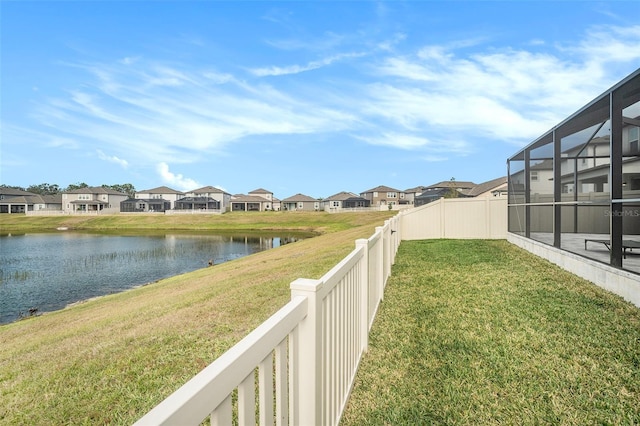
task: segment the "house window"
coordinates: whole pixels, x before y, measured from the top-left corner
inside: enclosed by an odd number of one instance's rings
[[[538,172],[536,171],[532,171],[530,174],[530,179],[533,183],[533,181],[538,181]]]
[[[397,193],[393,192],[388,192],[387,194],[387,198],[397,198]]]
[[[631,142],[636,141],[637,143],[640,138],[640,128],[638,127],[630,127],[628,133],[630,143]]]
[[[373,197],[378,197],[378,192],[373,192]]]

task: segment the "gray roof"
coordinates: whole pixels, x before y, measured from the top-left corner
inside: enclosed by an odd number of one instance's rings
[[[474,197],[491,190],[497,189],[503,186],[506,186],[507,182],[507,178],[508,177],[504,176],[499,178],[488,181],[477,185],[470,190],[466,192],[466,195]]]
[[[346,192],[344,191],[339,193],[338,193],[324,199],[322,200],[325,201],[342,201],[355,197],[359,197],[358,195],[350,192]]]
[[[13,188],[4,187],[0,187],[0,194],[7,196],[18,196],[37,195],[30,192],[25,191]]]
[[[281,201],[284,202],[313,202],[317,201],[317,200],[309,196],[303,194],[297,193],[299,194],[294,195],[283,200]]]
[[[413,188],[407,189],[403,192],[407,193],[420,193],[427,189],[427,187],[425,186],[418,186]]]
[[[363,193],[376,192],[403,192],[403,191],[393,188],[386,186],[382,185],[377,187],[361,192]]]
[[[139,193],[144,193],[163,194],[184,194],[184,192],[178,191],[173,189],[166,186],[162,186],[155,188],[146,190],[138,191],[135,192]]]
[[[270,191],[266,190],[262,188],[259,188],[255,190],[249,192],[249,194],[261,194],[259,193],[268,194],[274,194]]]
[[[472,182],[466,181],[458,181],[452,180],[454,181],[442,181],[436,184],[429,186],[425,189],[451,188],[462,189],[470,189],[476,186],[476,184]]]
[[[0,201],[0,203],[7,204],[62,204],[62,194],[50,195],[43,195],[27,193],[31,195],[13,196]]]
[[[195,194],[202,193],[221,193],[225,194],[227,193],[223,190],[219,188],[212,186],[206,186],[201,188],[188,192],[190,192]]]
[[[117,191],[109,188],[99,187],[85,187],[68,191],[64,191],[63,193],[70,194],[98,194],[119,195],[128,196],[128,194]]]

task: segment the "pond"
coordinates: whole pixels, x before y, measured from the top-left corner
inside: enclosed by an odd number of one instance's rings
[[[9,323],[25,317],[60,309],[75,302],[122,291],[162,279],[245,256],[301,239],[302,235],[273,236],[176,234],[112,235],[70,232],[57,233],[27,234],[10,234],[0,235],[0,324]]]

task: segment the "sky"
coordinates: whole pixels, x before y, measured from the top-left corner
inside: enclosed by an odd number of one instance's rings
[[[360,193],[381,185],[401,190],[452,180],[480,183],[506,175],[507,158],[640,67],[640,1],[242,1],[24,1],[0,0],[0,184],[24,187],[46,183],[64,187],[81,182],[93,186],[131,183],[139,191],[165,186],[184,192],[210,185],[233,194],[247,193],[262,187],[281,199],[300,193],[320,199],[344,191]]]

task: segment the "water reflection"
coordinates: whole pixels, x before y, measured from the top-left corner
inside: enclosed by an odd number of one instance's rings
[[[300,240],[309,235],[210,235],[194,234],[117,235],[66,232],[51,234],[0,234],[0,324],[14,321],[22,317],[63,308],[68,304],[98,296],[114,293],[176,275],[238,258]]]

